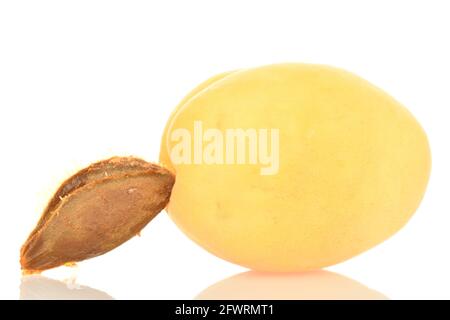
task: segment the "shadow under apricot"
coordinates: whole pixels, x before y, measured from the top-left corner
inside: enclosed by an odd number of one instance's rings
[[[202,300],[270,300],[378,300],[384,300],[388,298],[377,291],[373,290],[358,282],[347,277],[332,272],[321,270],[301,273],[266,273],[251,271],[238,274],[218,282],[212,285],[200,293],[195,299]]]

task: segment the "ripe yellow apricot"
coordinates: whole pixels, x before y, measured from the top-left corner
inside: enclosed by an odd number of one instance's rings
[[[165,128],[163,134],[161,141],[160,162],[166,165],[171,171],[175,171],[172,165],[168,151],[166,147],[167,135],[168,127],[172,122],[172,120],[184,104],[200,92],[215,82],[227,76],[233,72],[225,72],[214,76],[205,81],[200,84],[195,88],[186,96],[182,100],[177,106],[170,116]]]
[[[424,194],[429,175],[431,160],[427,138],[419,124],[405,108],[384,92],[362,79],[346,71],[326,66],[302,64],[277,64],[219,75],[203,83],[187,96],[172,115],[167,125],[162,141],[160,161],[177,175],[168,208],[169,215],[188,236],[207,250],[221,258],[255,270],[288,272],[315,269],[339,263],[372,247],[391,236],[407,222],[417,208]]]

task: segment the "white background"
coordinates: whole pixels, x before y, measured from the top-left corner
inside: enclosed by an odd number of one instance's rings
[[[449,252],[450,234],[450,154],[448,141],[450,137],[450,8],[447,1],[293,1],[88,1],[0,1],[0,131],[1,137],[0,216],[0,298],[19,299],[21,276],[19,264],[19,248],[36,222],[48,198],[63,179],[91,162],[114,155],[136,155],[151,161],[158,161],[160,135],[170,112],[182,97],[198,83],[219,72],[278,62],[308,62],[334,65],[356,73],[384,89],[409,108],[427,131],[432,146],[433,166],[431,180],[423,203],[408,225],[391,239],[368,252],[329,269],[355,280],[393,299],[424,298],[450,298]],[[81,263],[75,269],[61,268],[44,274],[50,278],[73,282],[103,291],[115,298],[159,299],[164,298],[193,298],[203,290],[216,282],[245,270],[214,257],[191,242],[175,226],[163,212],[137,237],[106,255]],[[55,284],[41,279],[44,285],[26,289],[43,298]]]

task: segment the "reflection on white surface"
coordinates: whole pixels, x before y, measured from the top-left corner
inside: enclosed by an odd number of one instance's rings
[[[85,286],[70,283],[66,283],[61,281],[50,279],[40,275],[31,275],[22,277],[20,288],[20,299],[23,300],[110,300],[114,298],[102,291]]]
[[[361,284],[351,279],[335,273],[327,271],[320,270],[311,272],[282,274],[274,273],[264,273],[252,271],[241,273],[221,281],[209,287],[199,294],[195,299],[204,300],[216,300],[220,299],[231,300],[239,300],[244,299],[255,300],[262,299],[275,300],[279,299],[292,300],[380,300],[388,299],[384,295]]]

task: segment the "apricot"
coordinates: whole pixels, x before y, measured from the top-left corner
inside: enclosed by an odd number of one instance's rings
[[[160,162],[177,175],[167,210],[174,222],[195,242],[218,257],[255,270],[287,272],[315,269],[332,265],[353,257],[384,241],[403,227],[417,209],[426,189],[431,163],[430,150],[425,132],[408,110],[387,94],[361,78],[341,69],[319,65],[297,64],[278,64],[220,74],[200,85],[183,100],[169,119],[162,140]]]

